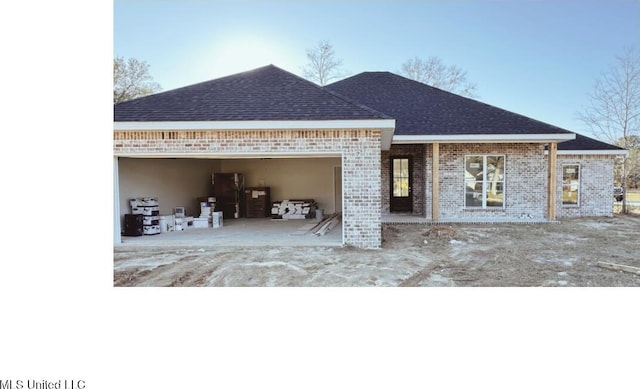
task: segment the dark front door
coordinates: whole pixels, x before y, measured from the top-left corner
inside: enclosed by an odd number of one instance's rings
[[[412,185],[412,157],[391,157],[391,181],[390,212],[412,212],[413,208]]]

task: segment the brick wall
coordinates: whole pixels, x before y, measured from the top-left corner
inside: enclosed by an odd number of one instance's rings
[[[611,156],[585,155],[558,155],[556,176],[558,181],[557,204],[557,217],[613,216],[613,207],[614,165],[615,157]],[[580,178],[579,189],[580,193],[578,205],[562,205],[562,166],[568,164],[576,164],[580,166]]]
[[[440,144],[440,170],[439,174],[440,194],[440,218],[464,221],[482,220],[498,218],[511,219],[529,218],[542,219],[547,217],[547,175],[548,161],[544,153],[544,144]],[[558,155],[557,166],[557,217],[609,216],[613,214],[612,198],[614,156],[594,156],[580,155],[568,156]],[[497,209],[464,209],[464,156],[475,154],[494,154],[505,155],[505,207]],[[431,219],[432,195],[431,171],[432,167],[432,144],[419,145],[393,145],[390,151],[382,153],[382,185],[383,214],[389,214],[389,188],[390,172],[389,160],[391,156],[413,155],[414,159],[414,213]],[[579,206],[562,206],[562,164],[579,164],[581,170]],[[416,163],[416,159],[422,154],[423,163]],[[422,174],[415,174],[418,167],[422,168]],[[416,207],[415,202],[419,202],[422,206]],[[419,181],[422,185],[418,191]]]
[[[500,218],[509,219],[528,217],[538,219],[546,217],[546,178],[547,164],[542,144],[440,144],[439,194],[440,216],[442,220],[450,219],[464,221],[483,220]],[[496,209],[465,209],[465,174],[464,159],[466,155],[475,155],[478,154],[492,154],[505,155],[505,207]],[[383,183],[389,179],[388,155],[408,153],[415,156],[422,154],[423,158],[420,194],[415,199],[423,204],[419,214],[431,220],[432,210],[432,143],[419,146],[392,146],[390,153],[383,153]],[[383,186],[383,214],[389,211],[388,189]],[[419,179],[414,176],[414,188]],[[414,159],[414,170],[416,164]]]
[[[539,144],[440,144],[440,215],[441,219],[479,220],[493,218],[511,218],[530,217],[536,219],[540,219],[545,217],[547,195],[545,191],[547,166],[543,151],[543,145]],[[466,155],[475,155],[477,154],[490,154],[505,155],[504,183],[504,208],[492,209],[469,209],[464,207],[465,199],[464,175],[465,171],[464,160]]]
[[[179,154],[190,155],[253,153],[264,155],[271,153],[334,153],[343,155],[343,231],[345,244],[361,248],[379,248],[381,244],[381,176],[380,129],[347,130],[333,129],[335,130],[241,130],[233,131],[114,131],[114,155],[142,156],[146,155]]]

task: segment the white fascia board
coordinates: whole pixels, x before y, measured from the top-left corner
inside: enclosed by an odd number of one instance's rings
[[[342,152],[279,152],[275,153],[265,152],[244,152],[222,153],[218,152],[208,153],[193,153],[189,152],[181,153],[170,152],[172,153],[154,152],[140,154],[142,153],[121,152],[123,153],[114,153],[114,156],[119,157],[144,158],[165,158],[212,159],[273,159],[314,158],[329,158],[342,157]]]
[[[626,156],[629,152],[626,150],[558,150],[556,155],[613,155]],[[545,150],[543,154],[548,155],[548,150]]]
[[[250,121],[159,121],[137,122],[114,122],[114,130],[172,131],[215,130],[270,130],[303,129],[368,129],[372,128],[387,129],[395,129],[395,119],[371,119],[367,120],[308,120],[276,121],[248,120]]]
[[[392,142],[393,138],[394,128],[382,128],[381,131],[381,150],[386,151],[390,149]]]
[[[489,142],[494,143],[538,143],[561,142],[575,139],[575,134],[571,133],[567,134],[493,134],[471,135],[394,135],[392,144],[432,143],[436,142],[447,143],[485,143]]]

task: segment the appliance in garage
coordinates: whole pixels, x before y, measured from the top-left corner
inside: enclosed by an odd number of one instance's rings
[[[244,176],[239,173],[214,173],[212,176],[212,195],[216,198],[215,209],[216,212],[221,211],[224,219],[230,219],[239,218],[244,216]]]
[[[160,225],[159,206],[157,198],[151,197],[130,199],[131,214],[125,214],[125,235],[128,236],[151,235],[159,234],[161,231]]]
[[[124,221],[124,231],[123,236],[139,236],[143,235],[143,214],[125,214]]]
[[[270,217],[271,213],[270,187],[249,187],[244,190],[246,209],[246,218],[261,218]]]

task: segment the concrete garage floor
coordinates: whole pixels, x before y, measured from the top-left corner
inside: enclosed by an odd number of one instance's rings
[[[342,246],[342,227],[341,223],[336,226],[324,236],[320,236],[306,233],[318,223],[316,219],[300,220],[262,219],[242,219],[225,220],[222,228],[192,228],[182,231],[167,232],[154,235],[145,235],[136,237],[122,236],[122,242],[121,247],[137,247],[141,246],[168,247],[177,247],[234,246],[238,247],[273,246]]]

